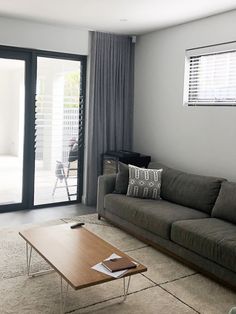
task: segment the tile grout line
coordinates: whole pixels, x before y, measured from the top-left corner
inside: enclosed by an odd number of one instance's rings
[[[202,313],[198,311],[193,307],[182,300],[172,293],[168,291],[168,290],[161,286],[159,286],[161,289],[168,293],[172,296],[178,300],[182,303],[186,305],[186,306],[190,308],[195,312],[199,314],[200,314]]]
[[[146,275],[142,274],[141,275],[147,279],[155,285],[155,286],[160,288],[172,296],[179,301],[184,304],[188,307],[192,309],[194,311],[199,314],[202,314],[190,305],[185,302],[172,293],[170,292],[162,286],[163,284],[167,283],[174,282],[181,279],[193,276],[193,275],[198,274],[196,273],[194,274],[193,274],[181,277],[177,279],[167,282],[158,284],[148,277]]]
[[[150,278],[146,275],[142,273],[140,274],[143,276],[151,282],[155,284],[156,285],[162,285],[173,282],[178,281],[178,280],[193,276],[199,273],[196,273],[198,272],[191,274],[187,275],[171,280],[165,282],[157,283]]]
[[[200,312],[196,310],[191,306],[186,303],[171,293],[167,290],[157,284],[154,285],[156,286],[147,287],[134,292],[128,293],[128,296],[144,291],[150,289],[157,287],[161,288],[163,290],[167,293],[169,294],[177,300],[191,309],[196,313],[198,314],[202,314]],[[74,311],[79,311],[96,305],[100,304],[117,299],[124,297],[122,296],[124,295],[119,295],[121,296],[112,297],[108,299],[96,302],[92,304],[89,304],[89,305],[77,308],[74,309],[66,312],[68,314],[76,312]]]
[[[157,286],[158,284],[144,274],[142,273],[140,274],[155,285],[153,286]]]
[[[159,285],[162,285],[170,283],[177,281],[181,279],[187,278],[198,274],[197,272],[187,275],[185,275],[175,279],[160,283]]]
[[[104,303],[110,301],[121,298],[123,298],[123,294],[120,294],[122,295],[112,297],[108,299],[96,302],[92,304],[91,304],[81,307],[65,312],[67,313],[73,313],[73,312],[88,308],[96,305]],[[146,287],[139,290],[128,293],[127,297],[128,296],[147,290],[151,288],[154,288],[154,286],[150,286],[152,287]]]
[[[138,250],[148,247],[150,246],[148,245],[144,245],[144,246],[132,249],[126,250],[123,251],[126,253]]]
[[[147,277],[143,274],[140,274],[143,276],[148,280],[154,284],[154,286],[146,287],[142,289],[128,293],[128,296],[144,291],[153,288],[158,287],[160,288],[180,302],[190,308],[195,312],[199,314],[201,314],[200,312],[195,309],[191,306],[186,303],[170,292],[164,288]],[[124,295],[120,295],[118,296],[112,297],[108,299],[96,302],[92,304],[74,309],[66,312],[67,314],[71,313],[94,306],[100,304],[117,299],[124,297],[122,296]],[[181,279],[189,276],[185,276],[186,277],[178,278]],[[190,276],[192,275],[188,275]]]

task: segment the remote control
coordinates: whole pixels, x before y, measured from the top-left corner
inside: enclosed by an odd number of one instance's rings
[[[77,223],[73,225],[72,224],[70,228],[73,229],[83,226],[85,224],[82,222],[78,222],[80,223]]]

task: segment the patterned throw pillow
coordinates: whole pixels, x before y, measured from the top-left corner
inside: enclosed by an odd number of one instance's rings
[[[151,169],[139,168],[135,166],[129,165],[129,183],[127,192],[127,196],[130,196],[139,198],[160,199],[161,176],[162,170],[164,169]]]

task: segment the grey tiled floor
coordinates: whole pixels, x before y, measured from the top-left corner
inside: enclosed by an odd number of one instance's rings
[[[4,213],[0,213],[0,227],[10,227],[22,224],[32,223],[36,223],[56,219],[65,218],[82,215],[89,214],[97,212],[96,211],[95,207],[91,207],[80,204],[69,205],[56,207],[44,208],[42,209],[24,210],[14,212]]]

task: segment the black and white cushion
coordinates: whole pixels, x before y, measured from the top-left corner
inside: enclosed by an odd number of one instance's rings
[[[161,178],[161,174],[163,169],[149,169],[141,168],[131,165],[129,165],[129,183],[127,191],[127,196],[130,196],[139,198],[160,199]]]

